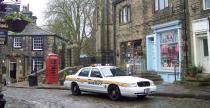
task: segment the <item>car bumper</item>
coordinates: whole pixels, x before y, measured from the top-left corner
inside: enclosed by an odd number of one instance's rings
[[[71,89],[71,81],[69,81],[65,80],[64,82],[64,86],[70,89]]]
[[[142,95],[146,95],[151,94],[156,92],[156,86],[151,86],[147,87],[120,87],[120,91],[122,96],[135,97]]]

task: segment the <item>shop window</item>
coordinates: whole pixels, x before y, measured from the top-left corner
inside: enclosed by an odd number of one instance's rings
[[[210,9],[210,0],[203,0],[203,6],[204,10]]]
[[[179,50],[178,39],[177,32],[175,31],[168,31],[170,32],[165,32],[160,34],[160,45],[161,43],[160,47],[161,61],[161,68],[164,70],[172,70],[174,67],[174,62],[175,64],[178,60],[179,56]]]
[[[22,37],[15,37],[14,40],[13,44],[14,48],[21,48],[22,46]]]
[[[169,0],[155,0],[155,11],[162,10],[168,7],[169,5]]]

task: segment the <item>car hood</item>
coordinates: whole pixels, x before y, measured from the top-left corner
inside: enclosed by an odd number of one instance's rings
[[[134,83],[142,81],[151,81],[151,80],[143,78],[131,76],[120,76],[116,77],[107,77],[105,78],[106,80],[119,82],[126,83]]]

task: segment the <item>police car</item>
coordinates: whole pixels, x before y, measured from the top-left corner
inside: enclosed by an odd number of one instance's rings
[[[65,80],[63,85],[71,89],[73,95],[80,95],[82,91],[83,92],[90,92],[103,93],[107,93],[110,99],[112,100],[116,100],[120,99],[121,96],[134,97],[144,97],[156,91],[156,87],[152,80],[137,77],[129,76],[126,73],[115,66],[98,66],[94,67],[86,67],[82,68],[74,75],[68,75]]]

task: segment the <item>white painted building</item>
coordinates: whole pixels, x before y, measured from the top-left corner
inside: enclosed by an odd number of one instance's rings
[[[209,57],[210,40],[209,23],[209,19],[207,18],[201,18],[203,19],[194,20],[192,21],[192,25],[193,41],[194,58],[194,62],[196,66],[200,66],[199,65],[203,67],[204,69],[203,73],[210,73],[210,55]]]

